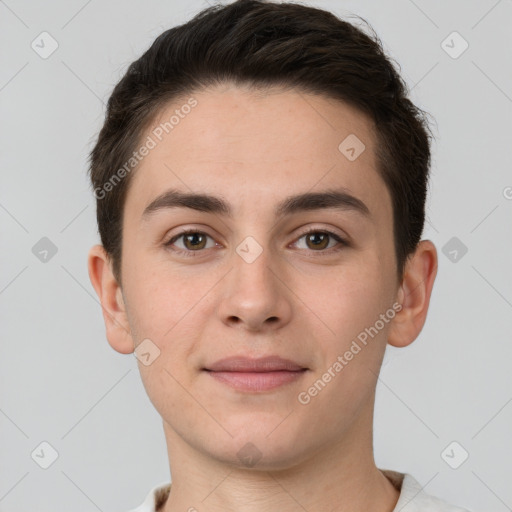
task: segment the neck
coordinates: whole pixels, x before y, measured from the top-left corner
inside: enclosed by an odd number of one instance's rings
[[[302,460],[278,469],[258,470],[257,465],[253,468],[241,468],[236,464],[214,459],[187,443],[164,421],[164,426],[171,465],[172,489],[161,512],[196,511],[207,510],[211,512],[259,512],[263,510],[270,512],[284,512],[328,510],[334,512],[393,512],[400,493],[376,466],[373,457],[372,426],[373,408],[369,408],[351,427],[350,432],[345,433],[342,441],[327,444],[304,456]]]

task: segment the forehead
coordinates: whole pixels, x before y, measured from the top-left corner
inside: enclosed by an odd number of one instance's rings
[[[376,170],[374,127],[368,117],[357,109],[343,102],[294,90],[272,88],[263,92],[233,85],[224,85],[185,96],[173,101],[160,110],[142,137],[142,142],[151,140],[151,148],[135,168],[125,206],[129,213],[140,217],[148,203],[167,189],[179,189],[185,192],[207,192],[231,198],[234,202],[245,200],[263,209],[265,202],[278,202],[293,193],[303,193],[309,190],[342,187],[374,208],[385,198],[390,200],[384,184]]]

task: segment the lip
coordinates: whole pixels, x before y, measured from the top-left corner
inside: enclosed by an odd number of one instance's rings
[[[209,371],[218,372],[264,372],[287,371],[298,371],[306,368],[290,360],[282,358],[278,356],[270,356],[258,358],[250,358],[242,356],[234,356],[219,360],[204,368]]]
[[[254,359],[238,356],[223,359],[215,362],[207,367],[203,368],[211,377],[220,382],[241,391],[256,392],[271,390],[292,382],[300,378],[308,369],[290,360],[281,358],[277,356],[271,356]]]

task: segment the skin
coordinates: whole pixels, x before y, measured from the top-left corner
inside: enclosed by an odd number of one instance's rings
[[[124,207],[122,283],[116,283],[108,257],[100,244],[91,248],[88,261],[90,279],[101,301],[108,342],[119,353],[129,354],[147,337],[161,352],[149,366],[138,362],[145,389],[163,421],[172,478],[172,491],[162,510],[171,512],[195,509],[201,511],[359,511],[392,512],[400,494],[376,466],[373,457],[373,413],[376,383],[386,345],[406,346],[415,340],[424,325],[437,268],[437,252],[431,241],[423,240],[408,260],[402,282],[398,280],[393,237],[391,198],[376,169],[374,126],[364,114],[344,103],[292,90],[272,89],[263,93],[228,84],[193,94],[199,104],[145,157],[134,172]],[[309,370],[293,382],[266,392],[247,393],[232,389],[201,370],[206,364],[231,355],[263,356],[275,354],[298,362]],[[289,195],[342,187],[367,205],[369,217],[352,210],[317,209],[279,218],[274,216],[274,206]],[[180,208],[159,211],[143,222],[142,211],[156,197],[169,188],[219,195],[233,207],[233,217]],[[306,406],[296,397],[318,380],[349,347],[358,334],[374,324],[396,302],[403,308]],[[353,133],[367,146],[357,159],[350,162],[338,149],[340,142]],[[303,234],[310,228],[333,231],[349,242],[343,246],[331,238],[318,248]],[[248,235],[256,240],[263,252],[249,264],[235,250]],[[163,245],[188,227],[209,235],[198,240],[200,250],[181,236],[170,248]],[[251,468],[237,454],[248,442],[253,444],[261,458]],[[186,102],[169,103],[144,136]],[[172,248],[195,252],[191,257],[176,254]]]

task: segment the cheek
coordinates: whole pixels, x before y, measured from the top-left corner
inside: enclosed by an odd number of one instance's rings
[[[315,377],[329,382],[314,406],[320,414],[322,404],[327,408],[329,403],[338,410],[342,410],[349,416],[355,413],[373,391],[386,346],[387,333],[391,316],[387,317],[388,322],[383,322],[380,315],[385,314],[392,308],[393,298],[389,269],[385,268],[377,256],[369,255],[355,263],[339,269],[334,277],[324,283],[324,300],[317,301],[318,315],[329,328],[327,336],[319,336],[317,342],[322,348],[322,366]],[[359,397],[351,403],[347,402],[347,396]],[[307,301],[315,301],[311,294]]]
[[[208,288],[208,278],[190,279],[185,272],[175,268],[171,271],[168,265],[145,258],[137,259],[135,253],[126,266],[126,280],[125,287],[129,300],[129,315],[131,320],[137,327],[137,332],[144,338],[153,338],[158,345],[164,345],[168,343],[167,339],[172,337],[173,333],[179,331],[182,325],[186,325],[188,316],[197,305]]]
[[[184,271],[175,269],[170,270],[169,266],[153,262],[141,262],[137,265],[133,265],[127,283],[127,289],[129,300],[129,322],[137,336],[136,345],[148,338],[155,345],[158,356],[151,365],[146,366],[139,361],[138,364],[143,382],[152,401],[162,400],[167,404],[175,401],[182,391],[178,382],[188,388],[191,384],[190,380],[193,376],[188,365],[200,342],[205,320],[211,317],[206,309],[211,308],[211,296],[205,294],[216,283],[213,275],[193,279]]]
[[[367,403],[374,390],[386,344],[386,334],[392,317],[388,315],[387,322],[382,322],[380,314],[386,314],[392,307],[392,297],[386,272],[376,259],[370,258],[365,262],[361,261],[356,265],[340,268],[336,278],[325,281],[323,300],[315,300],[315,295],[311,294],[303,301],[316,304],[318,316],[329,328],[327,336],[318,336],[317,341],[322,353],[322,363],[304,389],[301,404],[308,403],[303,412],[318,418],[319,429],[325,419],[325,411],[336,411],[332,426],[333,431],[342,428],[347,419],[356,417],[356,412]]]
[[[131,274],[129,288],[130,297],[129,320],[137,335],[136,345],[147,339],[152,341],[157,356],[148,366],[137,360],[142,381],[150,400],[163,417],[172,417],[173,411],[180,410],[188,403],[190,397],[185,390],[191,388],[191,374],[184,362],[189,360],[190,355],[193,351],[200,336],[200,331],[197,321],[197,315],[201,313],[199,301],[204,294],[190,283],[183,275],[165,273],[165,269],[152,268],[150,272],[142,270],[152,267],[140,265],[140,269]]]
[[[312,292],[312,287],[303,301],[307,304],[312,304],[311,309],[316,308],[318,315],[329,329],[330,334],[342,343],[350,341],[369,325],[373,325],[380,315],[392,306],[392,290],[386,276],[388,272],[375,258],[367,258],[366,262],[362,259],[353,264],[341,267],[324,279],[321,286],[314,289],[323,291]]]

